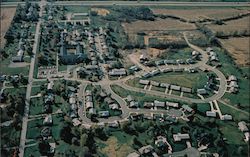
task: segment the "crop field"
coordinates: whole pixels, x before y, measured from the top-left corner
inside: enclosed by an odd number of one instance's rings
[[[230,54],[234,59],[236,63],[236,64],[244,66],[250,64],[249,57],[249,42],[250,38],[248,37],[242,37],[238,38],[234,38],[224,39],[220,39],[220,40],[224,47]]]
[[[1,36],[0,41],[1,45],[0,45],[2,49],[4,47],[6,40],[5,42],[4,36],[8,29],[10,25],[14,15],[15,15],[16,7],[10,7],[12,8],[7,7],[9,8],[1,8],[1,16],[0,21],[1,25],[0,29],[1,27],[1,33],[0,31]]]
[[[211,8],[201,9],[202,8],[198,9],[159,9],[152,9],[154,14],[173,15],[178,17],[183,18],[187,20],[192,20],[192,21],[196,20],[209,19],[221,19],[235,16],[249,12],[248,10],[242,10],[231,8],[227,8],[219,9]]]
[[[196,29],[195,25],[186,23],[180,22],[176,20],[168,19],[159,19],[159,18],[154,21],[143,21],[139,20],[131,23],[124,23],[122,24],[125,30],[128,34],[134,34],[139,32],[143,32],[162,31],[179,31],[184,30],[182,31],[189,30],[194,30]]]
[[[249,26],[250,16],[246,16],[246,17],[235,20],[229,21],[222,25],[212,25],[214,24],[207,26],[215,32],[234,33],[232,32],[239,31],[246,31],[248,30],[249,32]]]

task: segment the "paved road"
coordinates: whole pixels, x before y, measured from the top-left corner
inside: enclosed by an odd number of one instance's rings
[[[133,1],[58,1],[53,3],[56,5],[73,5],[92,6],[97,6],[95,5],[102,6],[119,5],[132,6],[136,6],[134,5],[141,6],[146,6],[144,5],[151,6],[156,6],[154,5],[161,6],[198,6],[196,7],[205,6],[216,6],[220,7],[231,6],[237,7],[235,6],[248,6],[250,5],[249,2],[180,2],[162,1],[139,1],[141,2]],[[1,6],[15,6],[18,4],[24,4],[24,2],[2,2]],[[34,2],[37,3],[39,2]]]
[[[29,72],[29,78],[28,80],[29,82],[27,86],[26,97],[24,112],[24,115],[22,121],[22,129],[20,139],[19,153],[19,157],[23,157],[24,155],[25,144],[26,138],[27,129],[28,117],[30,104],[31,88],[32,90],[33,75],[34,71],[35,63],[36,54],[39,42],[40,30],[41,20],[40,17],[36,27],[35,40],[33,47],[33,54],[34,54],[32,58],[31,59],[30,67]],[[42,0],[40,4],[41,9],[40,10],[39,15],[41,18],[43,9],[44,1]]]

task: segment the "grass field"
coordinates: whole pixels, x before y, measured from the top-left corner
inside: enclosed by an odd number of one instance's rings
[[[223,114],[231,114],[233,116],[234,120],[238,122],[244,120],[244,121],[248,121],[249,114],[246,114],[242,112],[240,112],[229,107],[220,102],[219,101],[219,106],[222,113]]]
[[[0,43],[1,43],[0,47],[3,48],[5,44],[6,40],[5,41],[4,36],[8,29],[14,16],[16,11],[16,7],[13,7],[9,8],[11,7],[4,8],[6,7],[1,7],[1,16],[0,20],[1,30],[0,35],[1,33]]]
[[[212,19],[221,19],[236,16],[241,13],[245,13],[249,11],[245,10],[241,10],[233,8],[226,8],[218,9],[214,8],[210,7],[212,8],[200,8],[192,9],[194,8],[186,9],[163,9],[156,8],[158,9],[152,9],[155,15],[156,14],[171,15],[186,19],[186,20],[197,21],[195,20]]]
[[[230,54],[234,59],[237,65],[243,66],[250,65],[250,61],[249,54],[250,54],[249,47],[250,46],[249,43],[250,38],[248,37],[241,37],[237,38],[221,39],[219,40],[222,42],[223,46]]]
[[[249,32],[249,19],[250,17],[248,16],[246,17],[244,17],[239,19],[226,22],[225,23],[224,25],[213,25],[215,24],[208,25],[209,28],[215,32],[223,32],[227,34],[231,34],[237,31],[238,32],[242,31],[246,31],[248,30]]]
[[[202,72],[198,72],[200,73],[190,73],[192,74],[186,73],[173,73],[163,74],[155,76],[149,78],[149,80],[151,80],[164,83],[174,84],[185,87],[194,88],[194,89],[201,88],[206,84],[207,80],[207,74]]]
[[[185,22],[180,22],[176,20],[168,19],[159,19],[159,18],[154,21],[141,21],[139,20],[134,22],[128,23],[124,23],[122,24],[127,34],[135,34],[139,32],[143,32],[162,31],[174,31],[179,30],[177,31],[186,30],[195,30],[196,28],[193,24],[183,23]]]

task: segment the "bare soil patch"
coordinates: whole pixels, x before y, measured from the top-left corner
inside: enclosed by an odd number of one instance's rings
[[[246,16],[248,17],[241,18],[239,19],[226,22],[224,25],[214,25],[214,24],[207,26],[215,32],[234,33],[232,32],[239,31],[249,31],[250,21],[250,16]]]
[[[98,15],[105,16],[109,14],[110,13],[107,9],[99,8],[91,8],[91,10],[97,12]]]
[[[154,13],[155,14],[172,15],[189,20],[194,20],[211,19],[221,19],[239,15],[240,14],[244,14],[250,11],[248,10],[242,10],[231,8],[227,8],[223,9],[181,9],[183,10],[177,9],[152,9]]]
[[[2,49],[4,47],[6,40],[4,38],[5,34],[7,31],[10,25],[14,15],[15,15],[16,7],[5,8],[1,7],[1,15],[0,19],[1,27],[0,26],[1,30],[1,36],[0,41],[1,45],[0,45]]]
[[[236,64],[243,66],[250,65],[250,58],[249,56],[250,52],[249,47],[250,47],[249,43],[250,39],[249,37],[241,37],[243,38],[238,38],[220,39],[224,47],[232,56],[235,60]]]

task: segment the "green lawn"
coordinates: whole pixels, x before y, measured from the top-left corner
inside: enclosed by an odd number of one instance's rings
[[[6,93],[10,93],[11,95],[15,95],[20,94],[25,95],[26,91],[26,87],[21,87],[19,88],[8,88],[3,91]]]
[[[149,80],[151,80],[163,83],[175,84],[180,86],[192,88],[194,89],[201,88],[206,84],[207,80],[207,73],[202,72],[194,73],[188,73],[182,72],[184,73],[172,73],[162,74],[155,76],[149,78]]]
[[[246,71],[250,69],[248,68],[242,68],[236,65],[230,55],[228,54],[223,50],[219,48],[215,47],[213,47],[214,51],[218,54],[219,59],[222,65],[222,67],[218,69],[221,70],[226,77],[231,76],[229,75],[234,75],[238,78],[239,82],[239,93],[237,94],[233,94],[227,93],[223,96],[222,100],[223,99],[230,104],[235,106],[236,104],[240,103],[241,105],[242,106],[246,108],[246,109],[249,108],[249,102],[250,104],[249,98],[249,94],[250,86],[249,79],[248,79],[243,76],[247,75],[248,77],[249,70],[248,72]]]
[[[188,47],[188,48],[179,49],[176,51],[171,50],[171,51],[161,54],[163,55],[159,58],[163,59],[167,59],[171,60],[174,59],[172,60],[182,59],[184,60],[190,58],[191,56],[192,51],[193,51],[192,49]]]
[[[37,95],[37,94],[41,92],[41,91],[40,87],[32,87],[31,92],[31,96]]]
[[[137,101],[142,102],[140,103],[147,102],[151,102],[155,100],[162,101],[167,101],[178,102],[182,104],[186,104],[186,103],[179,101],[174,100],[160,97],[154,96],[148,94],[140,93],[132,91],[127,90],[117,85],[111,85],[112,90],[117,94],[122,97],[124,98],[128,96],[129,95],[130,95]]]
[[[8,146],[7,147],[17,146],[19,145],[19,141],[21,133],[21,131],[15,130],[16,129],[11,126],[7,126],[9,127],[2,127],[0,128],[1,130],[1,147],[6,146],[4,147]]]
[[[227,106],[222,103],[219,102],[219,106],[222,113],[225,114],[230,114],[232,115],[234,120],[238,122],[243,120],[245,121],[249,121],[249,114],[246,114],[242,112],[235,110],[234,109]]]
[[[25,138],[30,139],[36,139],[39,135],[40,137],[40,133],[42,129],[43,122],[43,118],[39,118],[39,119],[32,120],[28,122],[27,137]]]
[[[58,71],[66,71],[67,69],[67,65],[62,65],[64,64],[58,66]]]
[[[35,115],[44,113],[43,112],[43,102],[44,104],[42,97],[38,97],[40,98],[31,98],[30,113],[30,115]]]

